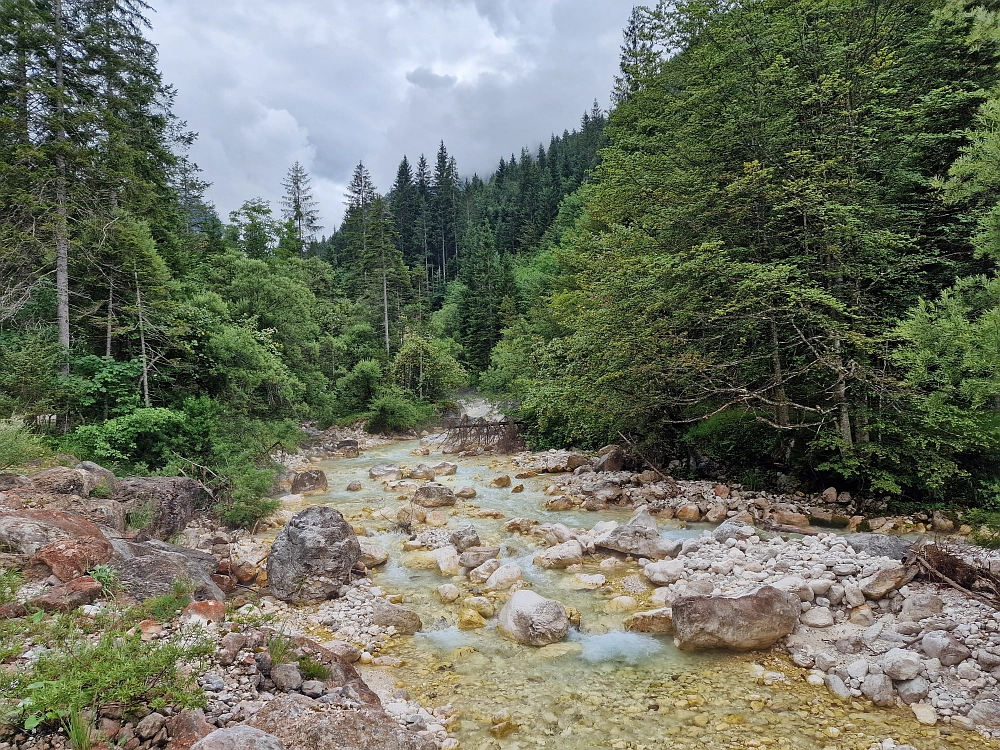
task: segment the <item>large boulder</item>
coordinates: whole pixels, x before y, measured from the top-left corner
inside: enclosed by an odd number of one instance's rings
[[[133,518],[142,518],[141,538],[169,539],[181,533],[192,518],[204,492],[204,486],[195,479],[180,477],[129,477],[121,480],[113,498],[124,506],[126,513]]]
[[[54,542],[39,550],[31,559],[31,566],[41,566],[62,581],[68,581],[83,575],[97,565],[108,563],[115,552],[110,542],[102,537],[85,537],[74,539],[64,539]]]
[[[37,510],[23,510],[0,513],[0,547],[18,554],[33,556],[42,549],[58,541],[70,539],[104,539],[105,536],[97,525],[78,514],[64,511],[35,509]]]
[[[523,589],[514,593],[501,610],[498,618],[497,629],[504,637],[519,643],[536,646],[544,646],[562,640],[568,632],[569,620],[566,609],[561,603],[547,599],[530,590]]]
[[[424,507],[435,507],[452,506],[456,504],[457,499],[453,491],[446,486],[435,482],[430,482],[417,489],[414,498],[414,502]]]
[[[682,559],[675,559],[646,564],[643,570],[644,576],[652,583],[657,586],[667,586],[686,577],[687,573],[684,563]]]
[[[39,491],[57,494],[67,494],[85,496],[98,482],[85,471],[63,467],[54,467],[35,474],[31,477],[34,488]]]
[[[296,750],[327,750],[333,747],[342,750],[435,750],[435,743],[403,728],[381,709],[369,707],[358,707],[347,710],[333,705],[321,703],[300,694],[288,694],[270,701],[250,720],[249,725],[274,734],[289,748]]]
[[[793,631],[799,619],[801,604],[798,596],[771,586],[764,586],[749,592],[734,596],[688,596],[677,599],[672,608],[676,646],[683,650],[722,648],[737,650],[751,650],[768,648]]]
[[[399,634],[411,635],[422,630],[422,622],[418,614],[404,607],[385,602],[378,599],[373,606],[372,623],[384,627],[394,627]]]
[[[96,463],[89,461],[84,461],[76,464],[75,469],[82,471],[90,475],[89,484],[89,492],[93,493],[100,488],[102,494],[111,495],[118,489],[118,481],[116,475],[110,470],[103,467]]]
[[[625,454],[621,447],[616,445],[609,445],[601,449],[597,462],[594,468],[598,472],[617,472],[624,470]]]
[[[247,725],[237,725],[230,728],[218,729],[197,742],[192,746],[191,750],[286,750],[285,745],[277,737]]]
[[[322,494],[328,491],[328,481],[324,471],[317,469],[313,469],[296,473],[293,478],[290,490],[291,494],[308,495]]]
[[[360,544],[351,526],[336,509],[325,506],[311,506],[296,514],[285,526],[274,541],[267,559],[267,574],[272,594],[282,600],[303,603],[319,602],[334,597],[341,586],[350,581],[350,572],[361,556]]]
[[[859,582],[862,592],[868,599],[877,600],[886,596],[891,592],[898,589],[910,581],[916,575],[916,568],[902,565],[894,565],[879,571],[874,575]]]
[[[403,476],[403,472],[400,466],[392,464],[380,464],[373,467],[369,470],[369,476],[371,479],[385,482],[401,480]]]
[[[571,540],[547,549],[534,558],[534,564],[544,568],[563,568],[582,563],[584,552],[584,548],[578,540]]]
[[[874,557],[882,556],[901,561],[905,559],[912,546],[912,542],[902,538],[883,534],[863,533],[846,534],[841,538],[857,552],[862,552]]]
[[[601,530],[596,533],[594,539],[595,546],[641,557],[657,560],[677,556],[682,544],[681,540],[668,540],[661,536],[655,520],[650,513],[647,506],[641,506],[634,513],[630,520],[625,525],[618,525],[611,522],[601,525]]]
[[[198,601],[212,600],[225,601],[225,594],[211,578],[218,568],[217,560],[211,554],[188,548],[176,546],[157,540],[142,543],[119,539],[111,539],[115,552],[113,564],[118,570],[120,579],[129,593],[139,600],[171,594],[174,590],[175,583],[185,581],[193,586],[192,598]]]
[[[93,603],[102,592],[102,584],[88,576],[83,576],[66,583],[51,587],[44,593],[28,602],[28,606],[50,612],[59,612],[66,613],[71,612],[80,606]]]

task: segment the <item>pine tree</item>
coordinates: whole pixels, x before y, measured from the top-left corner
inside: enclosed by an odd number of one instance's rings
[[[442,140],[438,151],[431,188],[433,229],[431,233],[431,240],[436,252],[436,263],[438,263],[442,279],[447,281],[449,274],[449,264],[457,255],[457,241],[456,232],[458,193],[459,189],[456,162],[449,155]]]
[[[310,175],[297,160],[289,169],[282,183],[286,193],[281,202],[283,219],[292,222],[300,254],[306,256],[308,245],[316,241],[319,231],[323,228],[319,223],[319,215],[316,209],[316,202],[313,198]]]

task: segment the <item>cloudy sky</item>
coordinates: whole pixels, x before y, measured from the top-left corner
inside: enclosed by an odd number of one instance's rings
[[[432,158],[441,139],[456,158],[462,175],[491,173],[500,157],[547,140],[551,134],[574,128],[595,98],[606,108],[617,67],[621,34],[634,0],[154,0],[152,39],[159,47],[164,79],[179,89],[175,111],[200,136],[192,154],[212,186],[208,194],[224,218],[248,198],[260,196],[277,203],[285,170],[297,159],[310,171],[327,232],[341,219],[344,188],[359,159],[369,167],[380,191],[388,190],[402,154]]]

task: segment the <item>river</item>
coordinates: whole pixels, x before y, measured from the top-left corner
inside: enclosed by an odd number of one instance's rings
[[[358,459],[334,459],[311,465],[326,472],[331,491],[306,502],[336,506],[355,526],[362,526],[390,552],[389,562],[372,575],[375,583],[421,615],[425,629],[415,636],[395,639],[390,654],[404,660],[395,668],[365,668],[366,679],[406,689],[426,706],[450,703],[462,711],[455,735],[466,750],[552,748],[557,750],[786,747],[807,750],[864,750],[889,737],[920,749],[996,747],[980,736],[946,726],[921,726],[907,709],[878,709],[863,701],[843,703],[803,679],[804,672],[777,654],[683,653],[676,649],[670,637],[626,633],[622,625],[625,614],[605,610],[611,598],[628,593],[639,600],[639,609],[650,609],[651,587],[642,583],[638,564],[627,561],[612,570],[598,567],[603,554],[586,563],[582,572],[606,574],[608,583],[597,590],[583,588],[571,572],[536,568],[531,561],[540,548],[532,537],[504,532],[505,521],[517,516],[587,528],[602,520],[627,521],[630,511],[545,511],[543,490],[554,478],[543,476],[516,481],[526,487],[520,494],[487,486],[494,477],[520,471],[505,457],[413,456],[418,440],[368,450]],[[581,623],[564,642],[538,649],[509,642],[496,633],[494,617],[483,630],[461,631],[456,625],[461,602],[442,604],[435,590],[443,583],[455,583],[469,597],[469,581],[414,567],[421,554],[401,551],[406,535],[392,532],[390,522],[373,516],[381,508],[399,509],[407,503],[368,476],[369,469],[380,462],[411,466],[445,460],[459,464],[457,474],[436,480],[452,488],[475,487],[477,498],[446,510],[451,528],[474,524],[484,544],[501,546],[504,562],[517,561],[533,591],[581,611]],[[519,729],[501,738],[490,733],[494,718],[503,719],[505,711]],[[504,519],[469,517],[478,507],[499,510]],[[670,538],[697,535],[701,528],[663,529]],[[362,482],[362,492],[345,491],[351,481]]]

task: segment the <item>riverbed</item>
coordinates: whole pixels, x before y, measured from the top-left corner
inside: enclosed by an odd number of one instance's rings
[[[979,735],[946,725],[930,727],[919,724],[908,709],[877,709],[865,700],[842,702],[802,679],[805,673],[778,654],[683,653],[674,647],[672,638],[624,632],[625,613],[607,611],[608,601],[625,593],[638,599],[640,609],[650,609],[653,589],[642,580],[638,564],[624,557],[614,569],[598,565],[608,555],[597,555],[578,572],[606,575],[608,583],[596,589],[584,588],[571,572],[538,568],[531,561],[543,547],[534,538],[504,532],[505,523],[516,516],[588,529],[601,520],[627,521],[631,511],[546,511],[544,489],[554,478],[542,476],[513,480],[525,488],[520,492],[487,486],[495,477],[520,471],[503,457],[414,456],[419,440],[367,450],[360,458],[327,460],[311,465],[327,473],[330,492],[305,499],[307,503],[333,505],[389,552],[389,562],[375,571],[372,580],[387,593],[401,595],[405,606],[419,613],[425,626],[416,636],[394,638],[388,653],[404,661],[395,668],[367,668],[366,680],[408,690],[413,698],[427,704],[451,703],[462,712],[454,733],[463,748],[517,750],[540,747],[564,750],[614,749],[787,747],[807,749],[865,749],[888,738],[926,750],[948,747],[973,748],[997,746]],[[409,499],[368,478],[369,468],[384,463],[414,466],[444,460],[458,464],[458,473],[435,480],[452,488],[474,487],[478,496],[445,511],[449,530],[472,523],[485,545],[500,546],[503,562],[517,562],[532,590],[580,611],[580,623],[564,642],[538,649],[509,642],[496,633],[494,617],[480,630],[458,630],[457,623],[461,599],[474,594],[465,578],[445,578],[434,569],[414,568],[419,553],[403,553],[402,543],[409,537],[377,512],[407,506]],[[443,604],[435,590],[443,583],[455,583],[464,594],[455,604]],[[704,528],[661,525],[664,537],[698,536]],[[490,727],[507,716],[517,731],[495,737]],[[361,492],[347,492],[348,483],[361,482]],[[482,517],[486,509],[496,510],[503,518]],[[414,532],[428,528],[415,523]]]

